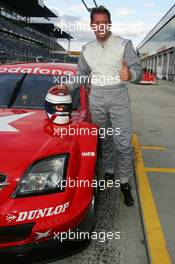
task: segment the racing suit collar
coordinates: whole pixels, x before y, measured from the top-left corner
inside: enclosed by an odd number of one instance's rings
[[[98,45],[103,47],[106,46],[107,43],[110,42],[113,37],[113,35],[111,31],[110,34],[108,38],[103,42],[101,42],[96,39],[96,41]]]

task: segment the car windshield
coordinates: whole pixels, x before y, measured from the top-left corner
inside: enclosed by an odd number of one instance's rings
[[[54,86],[54,75],[47,75],[25,74],[7,74],[0,74],[0,108],[16,108],[43,109],[44,105],[44,100],[48,90],[50,87]],[[73,91],[71,93],[73,104],[73,109],[75,110],[79,109],[80,105],[80,100],[79,87]],[[15,89],[16,90],[15,99],[13,98]],[[57,82],[55,85],[60,83]],[[58,77],[57,80],[58,82]]]

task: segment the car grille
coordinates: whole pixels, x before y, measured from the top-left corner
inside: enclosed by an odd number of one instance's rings
[[[21,241],[27,239],[30,235],[34,226],[35,223],[27,223],[29,224],[15,225],[17,226],[4,227],[0,227],[0,243],[4,243],[13,242]]]

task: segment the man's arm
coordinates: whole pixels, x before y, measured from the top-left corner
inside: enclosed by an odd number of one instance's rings
[[[127,62],[127,64],[128,68],[131,73],[131,79],[130,81],[134,83],[137,83],[141,81],[143,74],[142,68],[141,66],[139,57],[138,57],[131,41],[130,39],[126,44],[123,57],[123,60]]]

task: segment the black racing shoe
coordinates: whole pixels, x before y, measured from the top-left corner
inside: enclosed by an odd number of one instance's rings
[[[130,187],[129,183],[123,183],[125,184],[120,184],[121,193],[123,194],[124,202],[126,206],[131,207],[134,205],[134,200],[131,193],[131,185]]]

